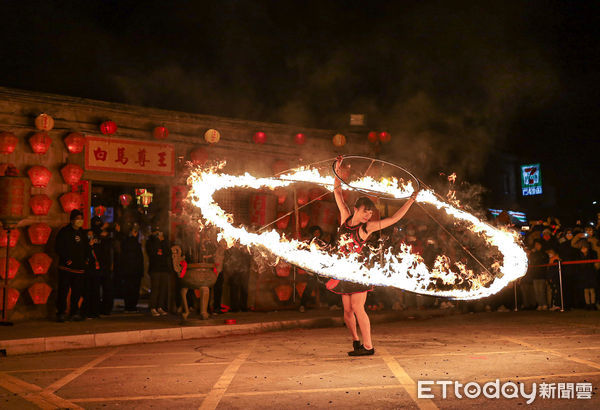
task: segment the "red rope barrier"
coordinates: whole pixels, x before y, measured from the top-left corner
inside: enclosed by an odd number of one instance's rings
[[[561,265],[581,264],[592,263],[600,263],[600,259],[595,259],[593,260],[588,260],[568,261],[561,261]],[[534,265],[529,265],[529,267],[543,267],[558,266],[558,263],[548,263],[550,264]]]

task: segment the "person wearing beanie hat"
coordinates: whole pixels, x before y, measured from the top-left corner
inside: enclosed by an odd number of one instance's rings
[[[70,302],[70,316],[72,320],[78,321],[83,319],[79,309],[78,303],[84,288],[84,275],[86,264],[86,258],[88,250],[88,242],[82,229],[83,223],[83,213],[76,209],[70,212],[70,224],[62,228],[57,235],[55,245],[55,251],[59,255],[58,272],[58,284],[56,305],[57,309],[57,321],[61,322],[65,322],[66,301],[69,290],[71,291]]]

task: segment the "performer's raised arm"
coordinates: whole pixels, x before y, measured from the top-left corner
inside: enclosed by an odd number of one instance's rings
[[[346,221],[350,215],[350,211],[348,207],[343,198],[341,185],[341,181],[338,177],[341,171],[341,165],[343,160],[343,156],[338,156],[336,160],[335,167],[335,172],[336,174],[334,184],[334,195],[338,208],[339,208],[341,220],[340,221],[340,225]]]
[[[411,196],[403,206],[390,217],[377,221],[372,221],[367,223],[366,229],[368,234],[383,229],[394,224],[404,217],[407,212],[415,201],[418,191],[414,191]]]

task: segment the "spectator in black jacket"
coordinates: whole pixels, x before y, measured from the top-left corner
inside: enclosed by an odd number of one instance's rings
[[[128,236],[122,240],[121,247],[119,269],[119,275],[121,275],[123,280],[123,293],[125,304],[125,312],[136,312],[139,295],[140,285],[144,270],[142,249],[139,240],[139,228],[135,223],[130,231]]]
[[[248,286],[251,257],[247,250],[239,244],[237,244],[226,250],[224,256],[224,268],[223,270],[225,285],[229,287],[230,293],[230,299],[231,311],[236,312],[241,310],[246,312],[247,308]]]
[[[152,227],[152,233],[150,237],[146,242],[146,249],[149,259],[149,271],[151,278],[151,288],[150,311],[153,316],[166,315],[168,308],[168,295],[169,275],[172,270],[171,266],[172,262],[170,251],[170,246],[164,235],[160,226],[156,225]]]
[[[70,303],[70,318],[75,321],[81,321],[83,318],[79,310],[79,301],[82,295],[84,287],[84,276],[86,265],[86,260],[88,249],[87,239],[81,228],[83,225],[83,213],[76,209],[70,212],[70,224],[62,228],[57,234],[55,246],[55,251],[59,255],[58,272],[58,283],[56,307],[57,307],[57,322],[65,322],[66,301],[69,290],[71,290]]]

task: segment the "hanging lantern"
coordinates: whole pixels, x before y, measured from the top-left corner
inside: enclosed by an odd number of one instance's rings
[[[59,200],[64,211],[69,214],[72,210],[76,209],[80,209],[82,205],[81,195],[73,192],[71,192],[62,195]]]
[[[147,192],[149,191],[144,190],[144,192],[139,195],[140,204],[144,207],[148,207],[151,203],[153,198],[153,193]]]
[[[332,139],[333,145],[337,147],[341,147],[345,145],[346,143],[346,137],[342,134],[335,134]]]
[[[294,137],[294,142],[299,145],[303,145],[306,141],[306,137],[305,134],[301,133],[297,133]]]
[[[42,282],[38,282],[29,287],[28,291],[35,305],[36,304],[46,304],[49,296],[53,289],[47,284]]]
[[[197,147],[199,148],[196,148],[190,152],[190,159],[194,165],[203,165],[208,159],[208,155],[207,151],[203,148],[201,147]]]
[[[11,229],[10,236],[10,241],[9,245],[11,248],[16,246],[17,243],[20,236],[20,231],[17,229]],[[7,245],[8,238],[7,231],[3,229],[0,229],[0,248],[5,248]]]
[[[54,125],[54,120],[50,115],[43,113],[39,115],[38,115],[35,120],[35,125],[36,129],[43,131],[49,131],[53,129]]]
[[[168,129],[164,126],[159,126],[154,128],[153,133],[154,138],[160,140],[166,139],[168,137],[169,133]]]
[[[82,176],[84,171],[79,165],[73,164],[68,164],[61,169],[61,173],[65,182],[69,185],[73,185],[78,183]]]
[[[94,214],[99,217],[102,217],[105,213],[106,211],[106,207],[100,205],[94,208]]]
[[[50,266],[52,262],[52,258],[45,253],[39,252],[31,256],[28,260],[34,274],[38,275],[47,273]]]
[[[305,282],[300,282],[296,283],[296,289],[299,295],[301,298],[307,285],[307,283]]]
[[[307,212],[300,211],[299,214],[299,223],[301,228],[306,228],[309,222],[310,218],[309,214],[305,213]]]
[[[17,221],[25,217],[25,178],[4,176],[0,178],[0,221]]]
[[[373,131],[372,131],[368,133],[367,137],[369,142],[373,143],[377,142],[378,138],[378,136],[377,132]]]
[[[73,132],[68,135],[64,140],[64,142],[67,148],[68,152],[73,154],[80,153],[83,151],[85,144],[85,138],[82,133]]]
[[[298,191],[297,189],[296,197],[298,205],[302,206],[307,204],[309,200],[309,195],[307,190],[305,189],[299,189]]]
[[[277,264],[275,268],[276,274],[279,277],[288,277],[290,274],[291,269],[291,265],[289,263],[283,262],[282,261]]]
[[[7,310],[12,310],[15,306],[18,299],[20,295],[19,291],[13,288],[8,288],[7,295]],[[4,297],[4,289],[0,287],[0,301],[2,301]],[[2,303],[0,303],[0,310],[2,307]]]
[[[128,194],[122,194],[119,196],[119,200],[120,204],[124,207],[126,207],[131,203],[132,199],[132,196]]]
[[[254,134],[253,139],[254,143],[259,144],[263,144],[267,141],[267,137],[266,133],[262,131],[259,131]]]
[[[384,143],[386,143],[390,141],[391,139],[391,135],[387,132],[384,131],[379,133],[379,140]]]
[[[20,264],[15,258],[11,257],[9,259],[8,270],[9,268],[8,275],[8,279],[12,279],[15,277],[18,270],[20,266]],[[0,277],[5,280],[6,264],[6,257],[2,257],[1,259],[0,257]]]
[[[282,173],[282,172],[290,169],[289,162],[285,160],[276,160],[272,165],[272,173],[276,175]]]
[[[111,135],[115,134],[117,130],[117,126],[115,122],[110,120],[108,121],[102,122],[100,125],[100,129],[103,135]]]
[[[29,226],[28,231],[28,235],[32,244],[35,245],[45,245],[48,241],[52,230],[51,230],[50,226],[45,223],[36,223]]]
[[[32,186],[37,187],[47,187],[48,184],[51,177],[51,172],[45,166],[36,165],[28,170],[28,175],[32,184]]]
[[[287,198],[287,190],[284,188],[279,187],[279,188],[274,189],[274,193],[277,197],[277,201],[279,205],[283,205],[285,202]]]
[[[0,154],[9,154],[13,153],[16,147],[18,140],[16,136],[12,133],[2,131],[4,132],[0,132]]]
[[[283,302],[289,300],[292,294],[292,287],[289,285],[280,285],[275,288],[276,295],[277,293],[278,300]]]
[[[39,132],[35,134],[29,138],[29,143],[33,152],[37,154],[45,154],[48,150],[51,144],[51,139],[45,130],[44,132]]]
[[[52,204],[52,200],[45,194],[40,194],[31,196],[29,204],[32,211],[34,215],[47,215]]]
[[[276,223],[278,229],[283,229],[287,228],[290,219],[290,215],[286,215],[285,217],[280,220],[279,219]],[[277,218],[281,218],[284,214],[283,212],[279,212],[277,216]]]
[[[220,132],[214,129],[210,129],[205,132],[204,137],[207,142],[211,144],[217,143],[220,139]]]

